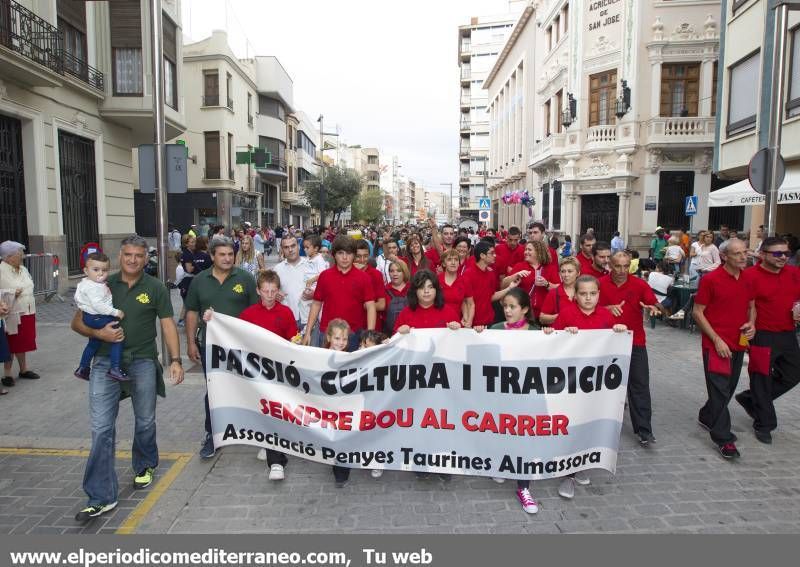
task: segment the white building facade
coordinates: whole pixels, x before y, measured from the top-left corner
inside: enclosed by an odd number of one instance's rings
[[[112,2],[22,1],[5,0],[0,18],[0,230],[3,239],[19,240],[33,252],[53,252],[61,257],[60,287],[68,286],[68,276],[82,276],[79,264],[80,250],[86,242],[98,242],[115,261],[121,238],[135,231],[132,148],[152,141],[153,125],[149,3],[136,0]],[[166,104],[165,115],[168,136],[174,136],[184,129],[181,51],[181,13],[179,1],[164,2],[163,12]]]
[[[592,227],[601,239],[609,239],[618,230],[629,245],[645,249],[655,227],[700,229],[708,227],[708,209],[700,205],[697,216],[685,215],[686,198],[693,195],[703,204],[716,181],[711,173],[716,105],[716,64],[719,53],[719,2],[694,0],[593,0],[582,2],[564,0],[539,0],[529,3],[535,25],[535,64],[525,69],[533,98],[533,119],[524,124],[533,131],[527,153],[529,182],[527,189],[536,200],[533,217],[543,220],[551,230],[576,237]]]

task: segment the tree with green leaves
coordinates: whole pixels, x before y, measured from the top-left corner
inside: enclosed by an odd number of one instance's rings
[[[352,205],[358,196],[362,185],[362,179],[356,170],[335,166],[324,166],[324,212],[333,214],[334,222],[337,222],[342,212]],[[311,207],[321,210],[321,191],[320,176],[316,179],[304,182],[301,186],[301,190]],[[321,223],[325,226],[325,219],[321,219]]]
[[[376,223],[383,219],[385,214],[384,205],[384,196],[382,191],[378,189],[365,189],[352,204],[351,215],[352,220],[363,221],[367,224],[371,224]]]

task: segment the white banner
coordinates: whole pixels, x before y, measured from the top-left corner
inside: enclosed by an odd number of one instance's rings
[[[491,331],[415,329],[408,335],[394,337],[389,344],[350,353],[294,345],[259,327],[216,313],[207,330],[206,360],[208,388],[215,445],[245,444],[271,449],[326,464],[356,468],[419,471],[513,478],[544,479],[600,467],[614,473],[625,401],[632,342],[631,334],[606,331],[557,332],[548,336],[536,331]]]

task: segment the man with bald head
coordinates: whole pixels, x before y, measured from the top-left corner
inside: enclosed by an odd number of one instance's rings
[[[649,384],[649,365],[642,311],[646,308],[652,316],[659,313],[658,301],[649,285],[643,280],[628,274],[632,258],[624,252],[618,252],[611,257],[611,273],[600,279],[600,306],[606,306],[615,318],[615,322],[626,325],[634,333],[628,384],[629,411],[633,430],[643,448],[655,442],[651,422],[652,414]]]

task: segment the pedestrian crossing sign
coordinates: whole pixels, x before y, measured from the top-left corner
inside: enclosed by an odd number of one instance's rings
[[[697,214],[698,197],[694,195],[686,196],[685,207],[685,216],[693,216]]]
[[[483,197],[479,198],[479,207],[477,207],[481,210],[490,210],[491,208],[491,203],[490,198],[486,197]]]

